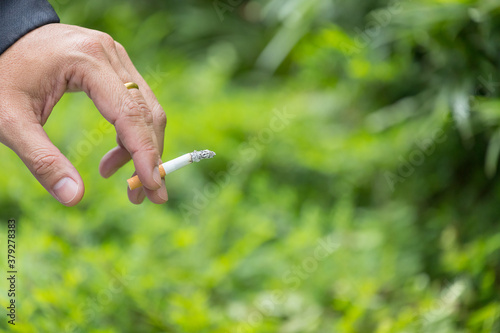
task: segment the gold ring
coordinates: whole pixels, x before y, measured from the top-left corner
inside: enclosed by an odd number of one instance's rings
[[[139,86],[134,82],[128,82],[124,84],[127,89],[139,89]]]

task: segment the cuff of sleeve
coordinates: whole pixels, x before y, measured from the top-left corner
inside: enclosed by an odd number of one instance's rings
[[[31,31],[37,28],[50,23],[60,23],[59,18],[50,4],[45,0],[0,0],[0,55],[16,42],[19,39]]]

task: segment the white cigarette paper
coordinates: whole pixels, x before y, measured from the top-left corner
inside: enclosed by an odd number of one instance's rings
[[[212,158],[216,155],[213,151],[207,150],[197,151],[195,150],[194,152],[185,154],[172,160],[166,162],[160,165],[159,168],[160,174],[162,178],[167,174],[171,173],[181,168],[194,162],[198,162],[204,159]],[[131,190],[138,188],[142,186],[142,184],[137,175],[127,180],[127,181]]]

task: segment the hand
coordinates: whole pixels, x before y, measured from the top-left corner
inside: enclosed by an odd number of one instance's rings
[[[84,91],[93,101],[100,112],[116,129],[118,145],[102,158],[99,168],[101,175],[106,179],[132,158],[137,173],[144,187],[128,192],[130,201],[136,204],[142,203],[146,195],[153,203],[164,203],[169,197],[158,170],[163,147],[166,116],[150,88],[135,68],[124,48],[105,33],[74,26],[59,24],[49,24],[34,30],[20,39],[0,56],[0,141],[15,151],[39,182],[59,201],[67,206],[73,206],[83,198],[84,184],[78,172],[70,162],[52,143],[42,127],[47,120],[54,106],[66,91]],[[137,83],[141,89],[127,89],[123,84],[131,81]]]

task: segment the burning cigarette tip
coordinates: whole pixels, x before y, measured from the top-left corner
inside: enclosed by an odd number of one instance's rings
[[[193,163],[194,162],[198,162],[203,159],[208,159],[213,158],[216,154],[215,152],[208,150],[196,151],[196,150],[192,153],[191,154]]]

